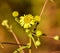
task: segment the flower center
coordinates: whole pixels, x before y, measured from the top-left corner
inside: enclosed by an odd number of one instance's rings
[[[29,23],[31,20],[31,18],[29,17],[25,17],[24,20],[25,23]]]

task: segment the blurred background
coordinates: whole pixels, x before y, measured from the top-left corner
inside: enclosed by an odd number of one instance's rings
[[[22,44],[26,44],[27,43],[29,38],[28,37],[23,28],[21,28],[21,26],[17,23],[15,21],[13,16],[12,15],[13,10],[14,11],[18,11],[19,12],[19,16],[21,16],[25,14],[32,14],[33,16],[38,15],[40,15],[42,8],[45,2],[45,0],[0,0],[0,42],[5,42],[16,43],[16,42],[13,36],[8,30],[8,28],[7,30],[5,26],[4,28],[1,24],[2,21],[6,19],[8,19],[10,25],[11,23],[13,27],[13,30],[17,36],[19,40]],[[43,31],[43,32],[49,36],[53,36],[52,37],[56,35],[59,35],[60,37],[60,0],[48,0],[47,4],[43,13],[41,17],[41,21],[39,25],[38,24],[38,29]],[[59,53],[54,51],[60,51],[60,41],[56,41],[52,39],[46,37],[42,37],[40,38],[41,44],[38,48],[38,49],[35,48],[33,42],[32,45],[32,53],[53,53],[51,52],[55,53]],[[5,48],[0,48],[0,53],[14,53],[12,52],[18,48],[18,46],[16,45],[9,45],[5,44],[4,47]],[[25,49],[25,53],[28,53],[28,49]]]

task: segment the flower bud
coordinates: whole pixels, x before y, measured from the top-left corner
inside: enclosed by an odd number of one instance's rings
[[[36,41],[35,44],[36,46],[40,46],[41,42],[40,44],[40,41]]]
[[[18,11],[14,11],[13,13],[12,11],[12,16],[15,17],[17,17],[19,15]]]

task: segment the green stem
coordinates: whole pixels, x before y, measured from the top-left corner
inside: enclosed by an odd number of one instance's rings
[[[36,48],[37,48],[36,44],[35,43],[34,37],[32,35],[31,38]]]

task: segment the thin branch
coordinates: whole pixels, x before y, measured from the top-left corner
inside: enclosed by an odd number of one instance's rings
[[[13,35],[13,36],[15,39],[17,43],[17,44],[21,44],[20,43],[17,37],[11,28],[10,31]],[[23,49],[22,52],[23,53],[24,53]],[[21,45],[18,46],[21,47]]]
[[[4,42],[0,42],[0,44],[5,44],[16,45],[26,46],[28,45],[20,44],[14,43]]]
[[[30,44],[30,48],[32,43],[31,42],[31,37],[29,40]],[[29,53],[33,53],[31,51],[31,47],[29,50]]]
[[[13,36],[15,39],[18,45],[19,43],[20,45],[20,43],[17,37],[13,31],[11,29],[10,31],[13,35]],[[21,45],[18,46],[20,47]]]
[[[45,8],[48,1],[49,0],[46,0],[41,11],[40,16],[41,17]]]
[[[53,53],[60,53],[60,51],[52,51],[54,52],[50,52]]]

